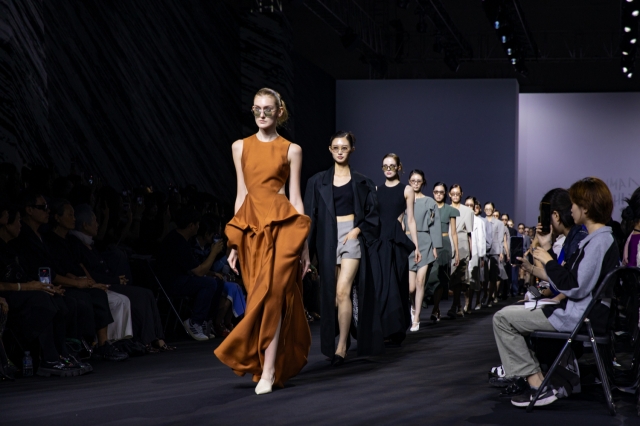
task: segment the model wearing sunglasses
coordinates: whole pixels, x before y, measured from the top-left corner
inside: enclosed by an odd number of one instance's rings
[[[387,300],[380,300],[383,333],[387,339],[397,344],[401,343],[406,335],[406,330],[410,327],[409,286],[407,270],[408,266],[407,258],[414,249],[413,261],[418,265],[422,258],[417,234],[416,223],[414,216],[414,206],[415,198],[414,191],[410,186],[401,184],[399,174],[403,170],[399,157],[391,152],[383,157],[383,170],[385,177],[385,184],[377,187],[378,206],[381,226],[379,243],[377,247],[381,270],[380,274],[382,279],[381,285],[387,295]],[[401,224],[405,215],[408,230],[411,238],[406,237]]]
[[[438,210],[441,223],[442,239],[442,248],[437,250],[437,259],[426,282],[432,285],[427,284],[425,292],[425,296],[433,296],[433,302],[434,304],[430,320],[435,323],[440,321],[440,313],[439,304],[441,299],[448,296],[451,264],[457,266],[459,262],[458,243],[458,236],[457,232],[450,232],[456,229],[456,219],[460,214],[458,210],[445,203],[446,197],[447,185],[441,182],[437,182],[433,188],[434,198],[438,207]]]

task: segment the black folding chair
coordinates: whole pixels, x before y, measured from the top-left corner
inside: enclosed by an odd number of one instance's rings
[[[138,257],[136,260],[145,264],[151,277],[157,286],[158,290],[158,297],[161,293],[166,300],[170,307],[170,309],[166,317],[163,329],[166,334],[172,310],[176,318],[174,325],[174,332],[178,321],[188,334],[188,332],[184,326],[180,313],[186,298],[180,298],[180,303],[177,310],[171,297],[166,291],[156,274],[152,264],[156,260],[149,257]],[[159,298],[157,297],[157,303]]]
[[[612,342],[611,334],[608,329],[603,335],[595,336],[589,316],[592,310],[596,304],[601,303],[601,295],[609,286],[613,286],[625,274],[636,274],[640,277],[640,269],[636,268],[632,268],[618,267],[608,273],[597,290],[579,322],[571,333],[563,332],[535,331],[529,336],[532,338],[540,338],[566,340],[565,344],[548,371],[541,385],[538,389],[528,407],[526,412],[532,412],[536,402],[542,392],[550,383],[552,377],[566,351],[570,348],[573,341],[586,342],[590,342],[592,347],[596,362],[598,372],[605,396],[610,414],[616,416],[616,410],[611,392],[610,379],[607,371],[611,369],[606,367],[602,356],[597,345],[603,345],[610,346]],[[586,328],[588,333],[581,332],[583,324]],[[615,309],[612,305],[611,310]]]

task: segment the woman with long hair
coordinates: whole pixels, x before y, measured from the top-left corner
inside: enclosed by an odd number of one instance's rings
[[[458,243],[458,235],[456,231],[456,218],[460,216],[459,211],[445,203],[447,190],[447,186],[442,182],[436,182],[433,188],[434,198],[438,207],[442,233],[442,248],[437,250],[437,260],[429,275],[427,295],[433,295],[433,302],[434,304],[430,320],[435,323],[440,321],[440,313],[439,304],[442,298],[447,298],[449,289],[450,273],[451,266],[457,266],[459,262]]]
[[[465,314],[471,311],[474,296],[477,292],[477,304],[476,308],[480,309],[480,293],[484,276],[484,260],[486,253],[486,233],[485,224],[476,213],[480,206],[478,200],[474,197],[470,196],[465,199],[465,206],[474,211],[473,230],[471,237],[471,256],[468,264],[468,268],[470,280],[469,285],[469,289],[465,296],[465,304],[463,310]]]
[[[399,157],[395,154],[389,153],[383,157],[382,169],[386,179],[385,184],[377,187],[377,193],[378,199],[383,201],[379,203],[379,212],[381,225],[380,238],[377,244],[377,252],[379,261],[381,282],[379,299],[381,306],[381,313],[383,333],[388,342],[394,344],[400,344],[404,339],[410,323],[408,257],[410,253],[414,251],[414,263],[419,264],[422,258],[418,240],[414,212],[415,192],[410,186],[401,184],[399,176],[402,170],[402,165]],[[401,224],[405,213],[411,240],[406,236]]]
[[[332,366],[338,366],[344,362],[349,345],[349,333],[353,328],[358,344],[358,355],[376,355],[384,349],[379,313],[375,301],[375,290],[368,258],[371,246],[379,237],[380,230],[375,186],[371,180],[350,167],[349,160],[355,149],[356,138],[352,132],[339,131],[330,138],[329,149],[335,164],[326,171],[320,172],[309,179],[305,195],[305,210],[311,218],[311,226],[308,239],[310,252],[317,254],[322,296],[321,352],[330,358]],[[337,329],[339,336],[337,346],[335,340]]]
[[[470,282],[470,277],[468,268],[468,264],[473,254],[472,251],[471,236],[473,231],[474,221],[474,210],[461,203],[463,193],[460,185],[454,184],[451,188],[449,194],[451,201],[451,206],[459,211],[460,217],[455,221],[456,227],[451,226],[451,231],[457,233],[458,250],[459,260],[452,260],[451,271],[451,287],[453,291],[453,302],[451,307],[447,314],[451,319],[455,319],[457,315],[464,316],[464,311],[460,307],[460,298],[463,291],[466,295]]]
[[[279,93],[269,88],[263,88],[256,93],[252,110],[258,129],[258,133],[232,144],[233,158],[237,176],[237,194],[235,204],[235,215],[225,228],[229,248],[228,263],[237,274],[236,264],[239,260],[247,295],[247,304],[244,318],[215,351],[215,355],[239,375],[250,373],[257,384],[255,394],[270,393],[274,384],[280,387],[303,368],[307,361],[311,340],[309,327],[306,319],[302,297],[302,278],[310,266],[307,239],[310,223],[309,217],[305,216],[303,202],[300,191],[300,176],[302,161],[302,149],[277,134],[277,127],[285,122],[288,116],[286,106]],[[285,183],[289,180],[289,200],[285,194]]]
[[[437,249],[442,247],[442,238],[441,225],[438,208],[434,199],[422,193],[422,189],[427,182],[423,170],[415,169],[409,174],[409,183],[414,192],[414,215],[416,223],[419,247],[424,254],[420,262],[416,264],[413,251],[409,256],[409,291],[412,297],[411,306],[411,332],[418,331],[420,326],[420,316],[425,290],[425,282],[430,269],[437,258]],[[405,219],[405,233],[411,235]]]

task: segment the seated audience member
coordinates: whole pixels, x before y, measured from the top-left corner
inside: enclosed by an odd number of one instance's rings
[[[226,337],[233,327],[231,316],[238,317],[244,315],[246,304],[245,298],[241,288],[237,283],[226,281],[223,275],[215,270],[217,262],[213,262],[212,269],[206,274],[215,278],[224,285],[223,296],[220,300],[214,326],[214,331],[217,336]],[[218,257],[224,248],[224,242],[220,234],[220,223],[211,216],[206,215],[202,217],[199,226],[198,233],[191,241],[191,246],[195,257],[199,263],[203,263],[210,255],[214,255],[214,259]]]
[[[107,360],[117,361],[126,359],[128,355],[120,353],[108,343],[108,327],[113,321],[106,292],[100,286],[96,287],[93,281],[85,277],[70,278],[55,271],[58,266],[48,247],[44,242],[39,231],[40,227],[49,221],[49,208],[44,198],[36,193],[26,192],[21,197],[21,203],[22,229],[19,236],[11,241],[11,246],[17,253],[25,270],[30,277],[33,273],[38,278],[38,271],[40,267],[49,267],[51,271],[51,279],[54,284],[63,286],[65,290],[65,302],[74,320],[69,322],[78,328],[74,331],[68,330],[68,334],[75,337],[93,340],[93,335],[97,335],[99,345],[93,353]]]
[[[622,218],[627,225],[632,229],[626,241],[623,253],[623,264],[630,267],[636,267],[640,266],[640,187],[634,191],[631,197],[625,200],[629,205],[622,211]]]
[[[92,277],[88,276],[86,269],[79,263],[71,249],[68,233],[75,227],[75,219],[74,210],[68,201],[59,199],[52,201],[49,225],[52,230],[43,234],[43,238],[57,265],[57,272],[71,278],[80,277],[88,277],[93,283],[93,287],[104,290],[107,294],[110,310],[114,321],[108,325],[107,335],[110,342],[132,338],[131,301],[124,295],[110,291],[109,286],[103,283],[96,282]]]
[[[109,266],[95,247],[93,239],[97,234],[99,228],[96,216],[90,206],[86,204],[82,204],[75,207],[75,229],[69,231],[69,244],[77,262],[85,268],[93,280],[99,283],[109,285],[109,290],[126,295],[131,301],[133,324],[133,333],[134,339],[139,341],[146,346],[152,352],[174,350],[175,347],[167,345],[164,340],[164,334],[161,319],[153,293],[148,289],[131,285],[125,275],[117,275]]]
[[[201,214],[194,210],[185,208],[179,211],[175,220],[177,229],[170,231],[162,242],[158,250],[157,261],[158,277],[168,293],[172,296],[195,298],[191,318],[184,321],[184,325],[190,336],[196,340],[203,341],[210,339],[203,332],[202,324],[208,319],[210,309],[216,292],[217,286],[215,279],[205,276],[210,270],[217,254],[215,251],[211,251],[203,263],[199,263],[192,253],[189,240],[197,235]]]
[[[533,252],[534,259],[540,262],[550,283],[562,293],[561,302],[532,310],[520,305],[507,306],[495,314],[493,320],[494,334],[506,377],[525,377],[530,388],[521,395],[514,396],[511,400],[513,405],[520,407],[527,407],[544,378],[537,359],[526,343],[525,336],[536,330],[571,332],[576,326],[592,298],[592,294],[598,288],[606,274],[619,265],[618,250],[610,228],[605,225],[610,219],[613,208],[612,195],[605,183],[597,178],[586,178],[573,184],[568,192],[572,203],[571,214],[577,227],[585,226],[589,235],[581,241],[576,252],[561,265],[554,259],[552,251],[538,246]],[[606,329],[609,309],[604,300],[612,298],[612,288],[607,288],[603,294],[603,303],[597,304],[591,312],[590,319],[596,331]],[[549,385],[541,394],[536,406],[547,405],[558,399],[558,391]]]
[[[535,247],[541,247],[552,254],[559,264],[564,264],[578,249],[578,245],[588,234],[586,229],[583,225],[577,226],[571,214],[572,203],[567,189],[557,188],[550,191],[542,198],[541,202],[550,203],[551,218],[550,216],[551,233],[544,235],[540,232],[541,224],[535,243]],[[522,263],[521,268],[522,273],[541,279],[540,291],[543,296],[550,298],[557,297],[559,301],[563,297],[556,288],[548,283],[549,279],[542,265],[531,265],[526,256],[521,259]],[[523,382],[509,379],[490,373],[490,383],[496,385],[500,384],[515,383],[507,389],[500,395],[507,396],[522,393]],[[491,372],[504,371],[503,366],[492,368]],[[552,243],[554,236],[557,241]],[[524,278],[521,283],[524,287]],[[524,232],[524,224],[521,227]]]
[[[68,311],[61,295],[65,293],[61,288],[41,283],[36,270],[29,274],[23,269],[21,260],[7,243],[19,235],[21,230],[20,213],[14,208],[7,206],[0,206],[0,272],[1,276],[0,293],[11,305],[12,326],[21,340],[27,343],[37,340],[42,351],[42,357],[37,374],[44,376],[76,376],[92,370],[90,364],[80,363],[70,355],[65,344],[66,330],[66,323]],[[0,347],[0,374],[12,378],[13,376],[4,348]],[[4,328],[4,324],[0,324],[0,341]]]

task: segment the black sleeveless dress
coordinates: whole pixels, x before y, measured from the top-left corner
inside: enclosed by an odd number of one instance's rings
[[[406,201],[404,195],[405,185],[399,184],[393,187],[378,186],[377,191],[381,228],[380,239],[376,245],[380,269],[380,278],[378,299],[380,304],[381,320],[385,338],[400,344],[404,339],[410,322],[409,299],[409,278],[408,257],[415,249],[415,245],[406,235],[398,219],[406,210]]]

